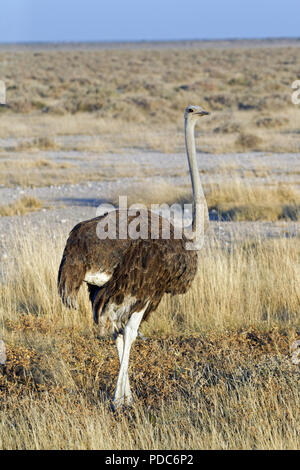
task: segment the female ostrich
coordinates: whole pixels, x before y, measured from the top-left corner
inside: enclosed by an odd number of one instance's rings
[[[120,209],[80,223],[74,227],[69,236],[63,254],[58,275],[58,290],[64,304],[71,308],[77,306],[76,297],[79,289],[83,282],[87,282],[95,322],[100,326],[100,335],[113,334],[117,348],[120,366],[113,402],[115,408],[132,403],[128,374],[128,368],[130,349],[137,335],[139,326],[158,306],[164,294],[168,292],[172,295],[185,293],[190,287],[197,271],[197,250],[199,246],[192,250],[186,250],[186,243],[195,240],[200,226],[207,225],[208,213],[197,165],[194,132],[195,125],[200,117],[209,114],[199,106],[189,105],[184,112],[185,142],[193,193],[193,217],[190,238],[183,235],[180,239],[174,236],[174,226],[169,223],[170,235],[168,239],[162,236],[162,227],[165,219],[149,210],[142,211],[139,218],[139,226],[146,226],[148,238],[131,239],[128,233],[119,233],[119,221],[125,214]],[[100,239],[96,232],[99,223],[109,224],[111,221],[116,222],[116,239]],[[159,227],[159,236],[151,240],[151,226],[155,221]],[[128,227],[134,218],[125,212]]]

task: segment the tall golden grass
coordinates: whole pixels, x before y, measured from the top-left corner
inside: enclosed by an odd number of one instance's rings
[[[132,410],[120,415],[111,414],[109,404],[118,371],[118,359],[111,339],[100,339],[94,326],[86,290],[81,290],[79,311],[67,310],[62,306],[56,290],[57,270],[66,235],[50,232],[46,234],[19,233],[14,239],[10,249],[10,257],[3,268],[5,276],[0,288],[0,334],[7,347],[7,365],[0,370],[0,448],[37,449],[173,449],[205,448],[210,449],[299,449],[300,370],[289,361],[289,345],[300,334],[299,312],[300,302],[298,289],[300,238],[267,240],[257,237],[247,242],[233,241],[229,248],[213,237],[206,243],[200,255],[198,275],[191,289],[185,296],[165,297],[158,310],[141,329],[148,339],[133,346],[130,374],[137,402]]]
[[[220,219],[236,221],[254,221],[265,220],[269,221],[286,220],[291,220],[296,221],[300,219],[300,192],[296,185],[292,185],[273,183],[268,185],[264,185],[254,182],[250,183],[244,178],[233,177],[230,182],[223,182],[204,184],[204,186],[208,209],[215,212],[216,216]],[[126,188],[118,191],[111,197],[111,201],[116,207],[119,202],[119,192],[127,196],[127,204],[129,206],[135,203],[141,203],[149,207],[153,204],[159,204],[166,203],[170,205],[175,203],[183,205],[192,202],[192,196],[191,189],[184,186],[176,186],[164,180],[159,180],[148,185],[141,183],[132,184]]]
[[[300,192],[297,186],[277,183],[263,184],[250,183],[245,180],[238,178],[233,178],[230,183],[216,183],[208,185],[207,190],[207,200],[210,210],[215,210],[221,219],[237,221],[243,221],[250,220],[254,221],[261,220],[267,220],[271,221],[282,220],[293,220],[295,221],[300,219]]]

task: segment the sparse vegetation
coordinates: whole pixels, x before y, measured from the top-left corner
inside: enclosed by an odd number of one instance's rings
[[[14,150],[19,151],[27,151],[31,149],[48,150],[53,150],[57,148],[55,141],[51,138],[47,136],[43,137],[40,137],[25,141],[19,144]]]
[[[79,296],[79,310],[67,310],[58,297],[56,284],[58,267],[67,234],[51,228],[36,232],[27,230],[0,239],[0,250],[5,244],[5,254],[1,259],[0,282],[0,335],[7,347],[7,363],[0,368],[0,449],[299,449],[300,421],[300,369],[289,361],[290,344],[300,335],[299,261],[300,237],[268,239],[253,235],[245,241],[235,237],[235,224],[232,228],[231,241],[221,240],[211,229],[199,258],[199,272],[191,290],[183,296],[165,298],[141,331],[148,339],[134,343],[129,374],[136,395],[135,406],[124,414],[113,414],[109,407],[119,368],[117,355],[111,338],[99,338],[93,319],[86,289],[82,289]],[[270,152],[270,160],[253,156],[252,166],[227,160],[204,168],[206,197],[211,215],[227,221],[300,221],[299,169],[280,162],[272,175],[271,152],[299,152],[299,108],[290,102],[291,84],[299,75],[300,47],[252,48],[162,48],[147,49],[30,50],[0,51],[1,77],[6,83],[9,109],[0,108],[0,185],[31,187],[117,179],[134,175],[136,180],[128,185],[128,202],[182,204],[191,200],[190,190],[181,181],[177,186],[153,177],[185,177],[188,168],[157,167],[135,161],[113,162],[112,153],[138,152],[184,153],[182,111],[188,103],[198,103],[213,113],[196,130],[197,150],[205,153]],[[25,196],[11,204],[0,206],[0,216],[19,216],[43,208],[42,200]],[[117,203],[118,191],[110,200]]]
[[[252,134],[241,133],[236,140],[236,145],[238,150],[242,151],[249,150],[258,150],[261,148],[262,140],[259,136]]]
[[[201,124],[200,148],[208,152],[234,152],[242,148],[235,132],[240,132],[255,136],[260,144],[241,136],[243,150],[258,149],[266,151],[299,152],[299,141],[297,131],[300,109],[290,102],[291,83],[297,78],[300,48],[296,47],[242,49],[196,48],[162,49],[153,45],[153,49],[106,49],[64,50],[58,52],[50,49],[38,51],[27,49],[15,54],[1,50],[0,62],[6,64],[1,75],[7,86],[7,99],[12,109],[1,109],[0,137],[35,137],[34,147],[53,148],[57,145],[54,135],[98,135],[100,139],[92,145],[100,151],[119,151],[131,146],[164,152],[177,152],[183,150],[184,142],[180,133],[182,128],[182,111],[188,103],[200,103],[213,114]],[[218,129],[218,139],[213,129]]]
[[[24,215],[30,212],[38,211],[43,207],[43,203],[37,198],[28,196],[23,197],[12,204],[0,206],[0,216],[7,216]]]

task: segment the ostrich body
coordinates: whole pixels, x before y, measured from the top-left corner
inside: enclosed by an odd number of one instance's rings
[[[194,128],[199,117],[209,114],[200,107],[191,105],[186,108],[184,116],[186,148],[193,192],[193,216],[190,239],[184,235],[179,239],[174,236],[174,227],[169,221],[170,235],[168,239],[162,238],[164,218],[146,209],[140,212],[139,222],[141,226],[145,225],[148,237],[134,239],[119,233],[119,219],[125,215],[120,209],[80,223],[74,227],[69,236],[63,253],[58,276],[58,289],[64,304],[71,308],[77,307],[76,296],[83,281],[87,284],[92,305],[94,321],[98,324],[101,336],[110,333],[114,336],[120,363],[120,368],[113,400],[115,408],[132,402],[128,376],[128,368],[130,349],[137,335],[140,323],[148,318],[151,312],[157,308],[164,294],[183,294],[189,289],[196,274],[198,257],[197,250],[186,250],[186,243],[196,238],[197,227],[208,222],[208,212],[197,166],[194,133]],[[97,225],[104,222],[108,224],[113,221],[116,227],[116,239],[100,239],[97,234]],[[151,226],[155,223],[159,228],[159,235],[157,239],[151,238]],[[135,218],[125,212],[128,227]]]

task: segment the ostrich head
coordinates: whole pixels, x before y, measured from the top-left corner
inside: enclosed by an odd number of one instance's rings
[[[291,359],[293,364],[300,364],[300,340],[295,340],[297,341],[294,341],[291,347],[291,351],[292,355]]]
[[[185,119],[189,120],[187,121],[195,122],[201,117],[207,115],[211,114],[210,113],[204,110],[201,106],[195,105],[190,105],[186,107],[184,115]]]

